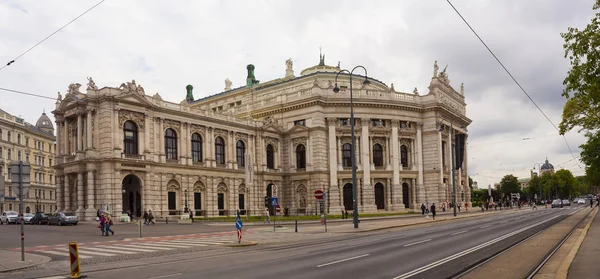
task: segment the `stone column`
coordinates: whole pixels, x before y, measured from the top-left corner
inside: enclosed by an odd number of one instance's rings
[[[159,131],[157,134],[159,138],[159,143],[160,141],[159,147],[160,161],[161,163],[165,163],[166,161],[165,146],[164,137],[165,133],[164,126],[164,118],[159,118]]]
[[[416,187],[416,179],[412,178],[414,179],[411,179],[411,184],[409,188],[412,204],[412,206],[410,205],[412,208],[415,208],[420,205],[417,204],[416,192],[417,188]]]
[[[89,220],[95,220],[96,215],[95,192],[95,188],[94,171],[88,170],[87,175],[87,200],[86,219]]]
[[[439,152],[438,159],[440,167],[438,168],[440,169],[439,172],[440,177],[439,178],[439,182],[440,186],[443,182],[444,172],[444,166],[443,155],[442,155],[444,151],[443,148],[443,138],[442,133],[444,132],[439,132],[438,135]]]
[[[281,172],[283,171],[281,162],[283,161],[283,157],[282,146],[281,140],[278,140],[277,143],[278,146],[275,163],[276,163],[276,168]],[[293,164],[295,167],[295,160],[293,160]],[[295,158],[293,155],[291,158]]]
[[[71,211],[71,194],[70,179],[68,174],[65,174],[64,179],[64,191],[63,193],[65,206],[64,204],[64,211]]]
[[[63,153],[61,154],[69,155],[69,142],[70,140],[68,136],[68,132],[69,128],[68,123],[68,121],[65,117],[65,119],[63,122],[63,138],[62,136],[63,144]]]
[[[93,114],[92,110],[87,110],[86,121],[86,149],[88,149],[88,150],[93,148],[92,135],[92,114]]]
[[[336,124],[335,119],[327,119],[328,126],[329,164],[329,172],[330,180],[329,193],[328,193],[330,202],[329,205],[329,211],[336,214],[342,210],[341,201],[341,197],[339,188],[337,172],[338,170],[338,164],[337,159],[339,158],[338,153],[338,146],[340,141],[339,137],[336,137]],[[308,196],[311,193],[307,193]]]
[[[375,202],[373,185],[371,185],[370,167],[371,163],[370,159],[371,149],[369,143],[370,139],[369,134],[369,119],[362,119],[361,137],[361,141],[363,165],[363,183],[362,187],[363,193],[363,203],[365,212],[372,212],[376,211],[376,207]]]
[[[227,168],[231,169],[235,168],[233,167],[233,163],[235,160],[235,153],[232,151],[235,150],[235,142],[233,134],[231,131],[227,131],[227,136],[225,144],[226,156],[226,162]],[[231,193],[234,191],[229,191],[227,192]]]
[[[181,131],[179,139],[180,143],[179,145],[180,147],[178,156],[180,160],[179,159],[179,164],[184,165],[188,162],[186,162],[187,155],[188,157],[187,150],[187,145],[190,144],[188,139],[189,137],[188,124],[186,123],[180,122],[180,131]]]
[[[85,219],[84,204],[84,190],[83,179],[83,175],[80,171],[77,175],[76,188],[77,186],[77,208],[76,213],[79,218],[84,219]]]
[[[56,156],[59,156],[63,154],[63,149],[62,142],[64,141],[62,133],[63,127],[62,129],[62,125],[63,121],[56,121],[56,128],[57,126],[56,133]]]
[[[393,169],[392,178],[391,185],[390,185],[393,189],[391,198],[392,210],[404,209],[404,205],[402,202],[402,197],[403,193],[401,189],[400,178],[399,151],[398,128],[399,122],[396,120],[392,120],[391,144],[391,148],[392,154],[391,153],[392,163],[392,171]]]
[[[150,153],[150,127],[152,124],[152,122],[148,114],[144,114],[144,146],[143,151],[145,154]],[[150,158],[146,158],[147,161]]]
[[[56,211],[59,212],[63,210],[65,205],[64,204],[64,177],[60,176],[56,176],[56,188],[55,193],[57,209]]]
[[[187,164],[189,165],[193,165],[192,151],[192,145],[191,141],[192,137],[191,130],[192,132],[191,126],[192,125],[188,123],[187,127],[188,137],[187,149]]]
[[[413,183],[413,187],[417,186],[416,187],[417,191],[416,192],[416,201],[414,204],[416,210],[421,203],[425,202],[426,195],[426,191],[424,183],[424,176],[423,155],[422,128],[422,124],[417,124],[417,133],[416,137],[417,151],[417,155],[418,177],[418,182],[415,186]]]
[[[343,153],[342,150],[341,136],[338,136],[337,138],[337,142],[336,153],[330,153],[330,156],[333,156],[333,154],[336,154],[337,159],[337,163],[339,167],[339,169],[342,169],[343,165],[342,164],[343,159],[342,154]],[[335,126],[333,132],[335,136]],[[329,132],[331,136],[331,129]]]
[[[309,134],[307,138],[306,155],[306,171],[312,171],[313,169],[313,147],[312,149],[313,143],[313,139],[309,131]]]
[[[452,157],[453,146],[453,142],[452,135],[454,131],[452,128],[448,134],[447,143],[446,158],[447,165],[450,172],[449,179],[448,178],[449,183],[447,183],[449,191],[452,193],[452,183],[455,182],[457,191],[457,195],[461,192],[459,190],[460,188],[460,184],[456,183],[457,174],[455,171],[455,174],[454,181],[452,179],[452,175],[451,175],[453,170],[452,166],[453,162]],[[448,198],[452,198],[452,194],[450,194]],[[457,196],[457,198],[460,198],[460,196]]]

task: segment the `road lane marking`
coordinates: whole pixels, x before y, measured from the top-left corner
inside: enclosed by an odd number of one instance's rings
[[[469,231],[467,230],[463,230],[465,231],[461,231],[450,234],[454,236],[455,235],[461,234]]]
[[[408,272],[401,275],[393,278],[394,279],[403,279],[411,277],[446,263],[471,253],[489,246],[520,233],[547,222],[559,217],[561,216],[557,215],[548,219],[512,232],[484,243],[468,249],[437,261],[432,263]]]
[[[316,267],[321,267],[330,265],[347,261],[364,257],[371,255],[369,254],[365,254],[363,255],[357,256],[349,258],[336,261],[324,264],[319,265]]]
[[[183,275],[183,273],[176,273],[178,274],[173,274],[160,276],[148,278],[149,279],[155,279],[164,278],[176,276]]]
[[[487,225],[479,227],[481,229],[490,227],[493,225]]]
[[[414,245],[430,241],[433,239],[427,239],[425,240],[424,240],[412,243],[406,244],[405,243],[404,247],[408,247]]]

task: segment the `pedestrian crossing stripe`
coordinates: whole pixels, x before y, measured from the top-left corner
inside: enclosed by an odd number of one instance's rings
[[[225,241],[221,240],[215,241],[209,241],[206,239],[191,238],[189,239],[185,239],[151,242],[146,241],[134,242],[130,242],[127,244],[103,245],[93,246],[79,246],[79,257],[82,259],[87,259],[95,257],[108,257],[125,254],[130,255],[132,254],[158,252],[159,251],[199,247],[222,245],[234,242],[231,241]],[[57,247],[46,250],[30,251],[34,253],[40,253],[58,256],[69,257],[68,249],[61,247]]]

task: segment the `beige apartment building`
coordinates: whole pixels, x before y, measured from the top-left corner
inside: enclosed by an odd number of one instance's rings
[[[0,211],[19,211],[19,202],[18,191],[12,191],[10,179],[10,166],[21,161],[28,161],[31,166],[30,178],[31,182],[29,191],[24,198],[24,213],[45,212],[52,212],[56,210],[55,176],[53,166],[55,162],[54,157],[55,136],[52,122],[46,113],[42,114],[34,126],[21,118],[0,110],[0,176],[5,182],[5,188],[0,190],[4,195],[4,201],[0,206]]]
[[[338,93],[334,91],[339,66],[327,66],[322,56],[320,63],[295,75],[291,58],[282,65],[282,78],[260,83],[255,76],[253,65],[247,65],[246,83],[234,88],[227,78],[223,92],[205,98],[194,99],[192,84],[185,87],[185,98],[180,102],[168,102],[159,93],[147,94],[145,89],[135,81],[99,88],[90,77],[86,89],[80,91],[80,83],[71,84],[64,98],[59,94],[54,113],[57,126],[57,205],[59,210],[75,211],[80,218],[93,219],[99,207],[116,215],[129,210],[136,216],[141,216],[144,210],[152,210],[155,215],[179,215],[189,208],[198,216],[234,215],[239,209],[241,214],[262,215],[265,210],[265,197],[277,196],[283,214],[316,214],[322,208],[314,197],[315,189],[327,192],[325,206],[328,213],[337,214],[353,208],[351,158],[355,157],[357,165],[357,196],[359,212],[400,211],[418,208],[421,203],[448,203],[452,200],[451,173],[451,144],[454,140],[449,130],[464,134],[471,121],[466,115],[463,85],[458,92],[451,86],[445,69],[439,73],[436,61],[428,88],[421,95],[417,89],[410,93],[400,92],[373,77],[353,76],[352,83],[355,120],[356,152],[351,153],[350,98],[350,75],[343,73],[337,77]],[[456,171],[457,202],[470,202],[470,193],[467,181],[467,155],[460,170]]]

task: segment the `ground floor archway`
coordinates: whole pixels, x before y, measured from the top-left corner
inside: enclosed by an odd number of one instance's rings
[[[375,203],[378,210],[381,209],[385,209],[385,188],[383,184],[381,183],[376,183],[374,187],[375,195]]]
[[[124,212],[131,211],[132,215],[137,217],[141,217],[143,213],[142,208],[142,202],[141,181],[136,175],[130,174],[123,179],[122,184],[122,207]]]
[[[352,188],[353,188],[351,183],[348,183],[343,186],[343,202],[345,210],[353,210],[353,195]]]
[[[409,185],[406,183],[402,183],[402,187],[403,203],[405,207],[405,208],[409,208]]]

